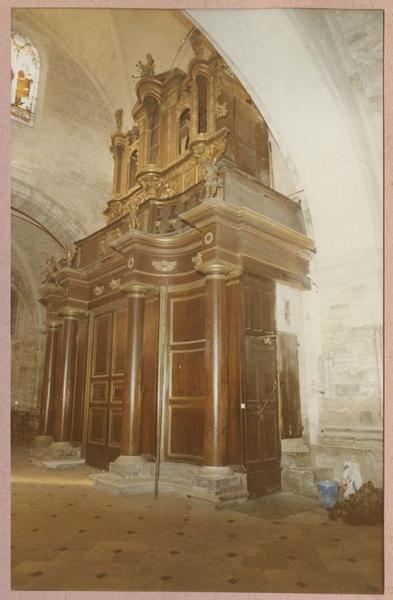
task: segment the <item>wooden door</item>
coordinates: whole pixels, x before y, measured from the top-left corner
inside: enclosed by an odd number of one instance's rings
[[[92,325],[92,345],[90,375],[86,460],[87,464],[101,468],[107,468],[110,462],[118,456],[120,445],[125,357],[125,351],[127,328],[127,312],[124,307],[101,312],[93,316]]]
[[[169,297],[169,315],[168,340],[166,364],[168,371],[168,385],[165,391],[166,417],[166,433],[165,456],[171,460],[179,460],[187,462],[203,463],[204,455],[204,438],[206,395],[205,368],[205,293],[203,288],[179,292],[170,292]]]
[[[245,290],[245,355],[246,365],[245,390],[245,453],[249,494],[257,496],[265,495],[279,491],[281,487],[279,415],[276,350],[274,316],[274,282],[256,280],[249,278]]]
[[[281,439],[302,438],[302,429],[299,380],[297,340],[297,336],[290,333],[279,333],[278,338],[278,360],[279,382],[281,413]]]

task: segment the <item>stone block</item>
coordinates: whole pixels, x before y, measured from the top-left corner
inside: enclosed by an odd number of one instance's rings
[[[239,504],[246,501],[248,497],[246,473],[238,472],[229,467],[201,467],[184,463],[173,463],[165,462],[160,465],[159,493],[174,493],[186,497],[192,498],[218,508]],[[147,461],[140,457],[119,457],[115,462],[111,464],[109,473],[91,475],[95,486],[104,491],[118,495],[133,495],[153,492],[154,486],[155,464]]]
[[[80,458],[65,458],[61,459],[54,459],[44,460],[40,461],[40,464],[50,470],[58,470],[73,469],[78,468],[85,465],[85,460]]]
[[[141,456],[124,456],[120,455],[115,461],[110,464],[109,469],[110,474],[125,478],[131,478],[150,477],[154,475],[154,463],[148,461]]]

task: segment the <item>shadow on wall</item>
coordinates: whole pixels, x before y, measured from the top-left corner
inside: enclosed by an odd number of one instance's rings
[[[43,334],[37,323],[37,307],[34,306],[34,302],[23,284],[17,277],[13,275],[11,293],[11,336],[12,358],[11,381],[11,441],[29,441],[37,433],[39,417],[39,406],[38,397],[40,381],[39,380],[40,366],[42,362],[43,348]]]

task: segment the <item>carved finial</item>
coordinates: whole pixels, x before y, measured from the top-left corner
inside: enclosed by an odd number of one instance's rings
[[[203,54],[202,34],[201,33],[198,29],[194,28],[191,33],[190,38],[190,42],[193,50],[196,57],[200,58]]]
[[[147,54],[146,57],[146,64],[143,64],[140,60],[136,65],[139,70],[139,74],[141,78],[145,77],[152,76],[154,75],[155,71],[154,72],[155,66],[154,60],[151,55],[152,54]]]
[[[67,242],[64,247],[64,253],[65,251],[64,257],[64,261],[66,266],[71,268],[75,257],[76,251],[75,247],[73,243]]]
[[[116,126],[118,131],[121,132],[123,124],[123,116],[124,112],[123,109],[119,108],[121,109],[116,110],[115,115]]]

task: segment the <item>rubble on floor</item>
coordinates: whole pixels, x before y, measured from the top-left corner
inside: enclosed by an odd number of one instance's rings
[[[383,523],[383,492],[380,488],[375,488],[370,481],[361,486],[360,489],[351,495],[346,499],[339,499],[334,507],[327,509],[330,518],[334,520],[341,518],[347,523],[353,525],[371,525]]]

